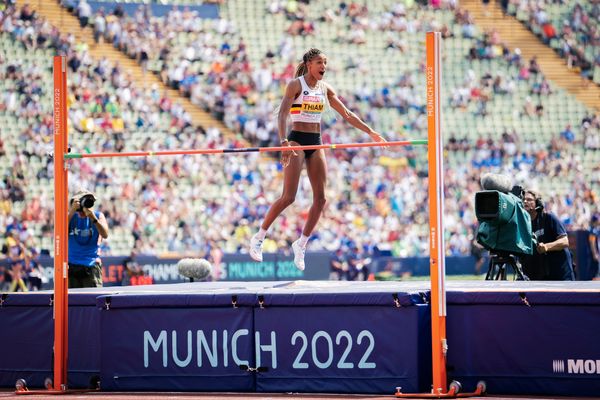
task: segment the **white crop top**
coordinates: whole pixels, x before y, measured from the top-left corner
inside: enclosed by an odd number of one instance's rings
[[[311,89],[306,83],[304,77],[300,75],[299,80],[301,84],[301,92],[298,97],[294,100],[290,110],[290,116],[293,122],[321,123],[321,117],[325,107],[326,98],[326,86],[320,81],[318,81],[316,87]]]

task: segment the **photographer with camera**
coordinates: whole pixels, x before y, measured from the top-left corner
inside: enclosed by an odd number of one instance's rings
[[[531,256],[524,256],[523,261],[524,270],[531,280],[574,280],[574,274],[567,233],[565,227],[553,213],[545,211],[541,196],[536,192],[532,190],[525,190],[523,201],[525,210],[529,213],[532,223],[532,230],[537,239],[537,245]]]
[[[69,219],[68,264],[69,262],[68,276],[69,288],[99,287],[103,286],[101,261],[98,255],[101,240],[108,238],[108,225],[105,217],[101,212],[92,210],[96,200],[94,194],[86,190],[79,190],[70,200]]]

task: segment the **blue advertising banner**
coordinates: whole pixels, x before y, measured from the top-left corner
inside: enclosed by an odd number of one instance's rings
[[[250,365],[254,364],[252,308],[240,304],[235,307],[231,306],[231,296],[224,296],[222,305],[214,302],[215,296],[196,296],[188,295],[162,295],[160,306],[152,306],[154,296],[148,296],[146,307],[137,300],[135,308],[127,307],[127,299],[120,303],[103,297],[98,297],[98,303],[102,308],[101,341],[102,345],[101,368],[102,389],[110,391],[123,390],[215,391],[254,391],[255,386],[254,375],[240,369],[239,365]],[[173,299],[173,305],[169,306],[169,296]],[[110,307],[103,306],[108,302]]]
[[[400,276],[407,274],[414,276],[429,276],[430,272],[429,257],[401,257],[381,256],[383,257],[374,258],[373,262],[374,266],[373,271],[378,272],[387,271],[391,272],[396,276]],[[446,258],[446,271],[447,275],[466,275],[475,273],[475,258],[471,256],[450,256]],[[487,271],[487,262],[484,268],[486,269],[483,272]]]
[[[377,394],[388,393],[396,387],[401,386],[405,392],[418,392],[426,389],[419,378],[428,376],[430,336],[426,334],[429,325],[428,308],[424,306],[401,307],[387,306],[359,307],[355,306],[303,307],[267,307],[255,309],[256,349],[256,366],[268,369],[257,375],[257,392],[285,392],[290,391],[344,393],[370,393]]]
[[[52,308],[50,304],[50,295],[37,296],[37,303],[20,301],[20,304],[12,300],[19,297],[25,301],[27,296],[22,295],[10,295],[5,297],[0,311],[0,342],[2,346],[0,361],[0,386],[13,388],[17,379],[24,379],[31,385],[42,387],[45,378],[51,376],[53,327],[52,320]]]
[[[12,294],[4,294],[0,303],[0,341],[3,345],[0,358],[0,387],[14,387],[16,379],[25,379],[30,387],[43,387],[44,379],[53,377],[52,369],[54,330],[54,325],[51,293],[16,293]],[[96,307],[95,294],[70,294],[69,299],[69,331],[73,333],[69,335],[68,386],[74,388],[89,388],[92,377],[99,375],[100,366],[99,313]]]
[[[600,329],[600,304],[581,305],[569,304],[537,304],[528,296],[528,303],[514,304],[449,304],[447,325],[448,339],[452,350],[449,354],[448,364],[452,379],[458,380],[466,387],[474,387],[479,380],[486,380],[488,392],[492,394],[586,396],[597,396],[600,392],[600,347],[597,342]]]
[[[220,265],[213,266],[220,281],[272,281],[295,280],[327,280],[329,276],[329,270],[330,252],[312,252],[306,254],[306,261],[308,268],[304,271],[299,270],[295,267],[292,256],[281,253],[265,254],[263,263],[254,262],[247,254],[225,254]],[[150,283],[179,283],[187,280],[179,274],[176,264],[181,258],[163,258],[141,255],[135,257],[135,261],[143,272],[145,277],[150,277]],[[136,280],[127,276],[127,271],[124,264],[128,257],[102,257],[103,267],[103,286],[116,286],[149,283],[142,279]],[[38,259],[47,280],[43,285],[43,289],[53,289],[53,257],[43,256]],[[6,260],[0,260],[3,265],[7,266]]]
[[[294,264],[292,255],[285,255],[282,253],[276,253],[264,254],[263,262],[258,263],[254,261],[246,254],[225,254],[222,265],[221,264],[219,280],[224,281],[269,281],[302,280],[325,280],[329,279],[329,266],[331,255],[329,252],[308,252],[305,257],[307,268],[303,271],[298,270]]]

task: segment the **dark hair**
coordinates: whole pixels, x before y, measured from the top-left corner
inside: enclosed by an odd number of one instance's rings
[[[320,50],[315,48],[310,48],[303,56],[303,60],[297,65],[295,76],[296,78],[303,75],[307,72],[307,63],[317,56],[323,54]]]

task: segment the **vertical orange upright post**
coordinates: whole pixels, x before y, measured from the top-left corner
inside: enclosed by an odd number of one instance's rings
[[[67,152],[68,143],[67,120],[67,89],[66,56],[54,56],[54,90],[53,95],[54,103],[53,114],[54,136],[54,175],[55,210],[54,223],[54,367],[53,390],[65,390],[67,381],[68,326],[68,259],[67,255],[68,247],[67,200],[68,174],[64,156]]]
[[[432,345],[433,393],[444,393],[447,389],[446,356],[447,345],[446,340],[446,299],[445,276],[445,255],[443,213],[444,188],[443,163],[443,141],[441,127],[440,89],[441,85],[441,34],[437,32],[427,32],[426,37],[426,74],[428,133],[428,163],[429,191],[429,219],[430,229],[429,233],[430,251]]]

